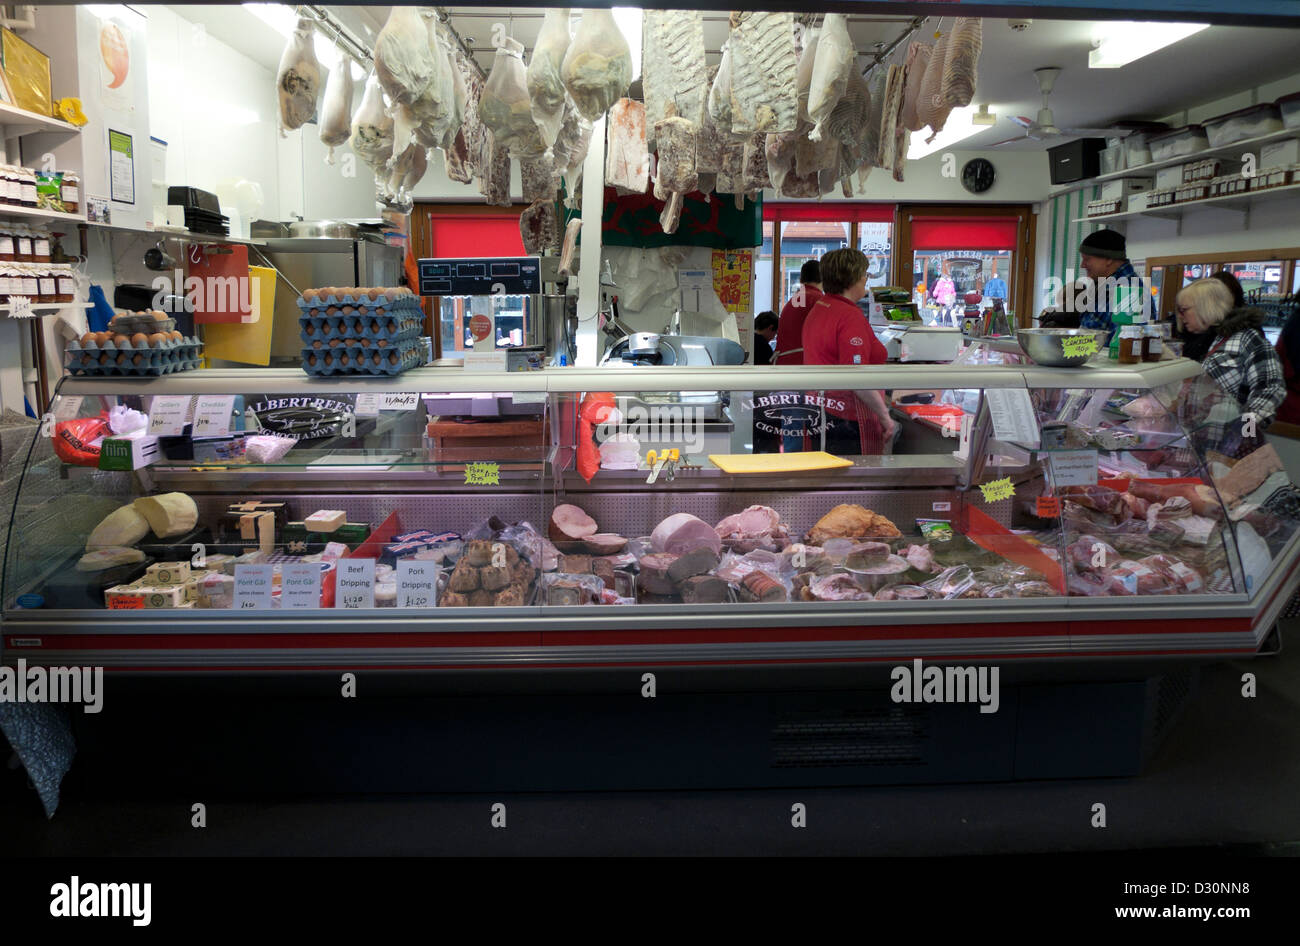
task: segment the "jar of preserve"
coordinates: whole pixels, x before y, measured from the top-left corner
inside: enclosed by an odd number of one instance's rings
[[[22,267],[21,283],[22,287],[22,294],[29,297],[35,302],[39,294],[39,285],[37,275],[35,269],[30,265]]]
[[[65,171],[62,175],[61,196],[67,213],[79,213],[80,202],[79,195],[80,180],[78,173]]]
[[[7,222],[0,220],[0,262],[4,263],[13,262],[15,258],[15,240],[13,226]]]
[[[20,168],[21,205],[25,207],[34,208],[38,207],[36,184],[36,173],[33,169]]]
[[[9,165],[2,165],[0,169],[0,198],[6,203],[16,205],[21,204],[21,187],[18,169]]]
[[[14,252],[14,261],[21,263],[32,263],[33,243],[30,229],[20,225],[14,225],[14,232],[15,247]]]
[[[53,302],[60,303],[70,303],[76,300],[76,280],[70,267],[64,266],[55,268],[56,289]]]
[[[51,259],[51,245],[48,232],[43,228],[32,228],[33,247],[32,251],[33,263],[49,263]]]
[[[7,304],[10,300],[10,269],[8,265],[0,265],[0,304]]]
[[[1145,329],[1143,355],[1143,362],[1157,362],[1161,360],[1163,352],[1163,334],[1160,326],[1155,324],[1148,324]]]
[[[38,267],[35,271],[37,282],[37,293],[33,301],[42,304],[53,304],[56,300],[56,280],[52,271],[45,267]]]
[[[1118,360],[1120,364],[1137,364],[1142,361],[1143,345],[1143,328],[1139,325],[1127,325],[1121,327],[1118,350]]]

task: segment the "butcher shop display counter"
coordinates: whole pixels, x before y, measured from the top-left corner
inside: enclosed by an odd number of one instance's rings
[[[64,378],[34,442],[17,491],[3,571],[3,660],[38,664],[86,663],[133,670],[253,671],[339,667],[537,673],[549,668],[849,664],[917,657],[1053,661],[1123,657],[1256,655],[1298,585],[1296,520],[1289,487],[1233,406],[1205,393],[1196,364],[1182,359],[1129,367],[958,366],[564,369],[502,375],[418,369],[394,378],[310,378],[295,370],[212,370],[152,378]],[[784,453],[751,454],[751,433],[758,422],[776,425]],[[721,416],[666,395],[716,391]],[[902,433],[884,436],[886,413]]]

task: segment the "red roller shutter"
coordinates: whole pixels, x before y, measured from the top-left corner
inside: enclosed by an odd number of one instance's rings
[[[430,214],[432,256],[436,258],[501,257],[519,257],[525,255],[519,228],[519,212],[504,211],[500,214],[461,216],[453,214]]]
[[[827,202],[773,203],[765,202],[763,206],[763,220],[768,221],[776,220],[787,221],[835,221],[858,222],[893,222],[896,206],[892,204],[844,202]]]
[[[956,249],[965,250],[1015,250],[1018,225],[1017,218],[1008,218],[926,217],[913,219],[911,224],[912,246],[915,251]]]

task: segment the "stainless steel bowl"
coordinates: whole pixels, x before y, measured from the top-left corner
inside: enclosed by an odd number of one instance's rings
[[[1107,333],[1103,330],[1050,328],[1022,329],[1016,332],[1016,339],[1022,350],[1037,365],[1057,367],[1078,367],[1089,361],[1092,355],[1065,356],[1063,340],[1070,337],[1090,336],[1096,338],[1099,351]]]

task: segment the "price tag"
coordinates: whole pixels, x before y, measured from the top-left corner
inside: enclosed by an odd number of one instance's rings
[[[337,564],[336,577],[336,607],[346,609],[368,609],[374,607],[374,581],[375,559],[340,559]]]
[[[14,295],[9,297],[9,315],[13,318],[32,318],[34,315],[32,308],[32,301],[29,296]]]
[[[512,403],[517,405],[526,404],[537,404],[546,403],[548,395],[546,391],[530,392],[516,391],[511,394]]]
[[[135,595],[131,596],[117,596],[108,600],[108,609],[113,610],[137,610],[144,609],[145,605],[145,600],[143,595]]]
[[[1098,347],[1096,336],[1088,335],[1084,336],[1067,336],[1063,338],[1062,343],[1064,357],[1087,357],[1097,353]]]
[[[985,396],[988,405],[996,439],[1010,443],[1024,444],[1033,447],[1038,447],[1040,439],[1037,417],[1028,391],[1024,389],[986,389]]]
[[[397,608],[430,608],[436,606],[436,593],[439,568],[435,562],[409,559],[399,559],[397,570]]]
[[[56,420],[69,420],[77,417],[79,413],[84,400],[83,396],[61,396],[54,413]]]
[[[464,370],[468,372],[507,372],[507,353],[503,351],[479,352],[466,352],[463,365]]]
[[[418,394],[414,392],[383,394],[380,399],[380,410],[407,411],[413,410],[418,406],[419,400]]]
[[[238,610],[270,610],[272,605],[273,566],[268,564],[242,565],[235,565],[234,608]]]
[[[487,462],[473,462],[467,464],[465,468],[465,485],[500,485],[499,464]]]
[[[149,434],[159,436],[179,436],[183,434],[185,425],[188,418],[191,396],[160,395],[154,397],[150,406],[150,419]]]
[[[281,609],[319,609],[322,571],[319,563],[297,563],[281,565]]]
[[[1054,451],[1048,455],[1053,487],[1059,490],[1061,487],[1078,485],[1087,486],[1095,485],[1098,480],[1098,451],[1094,449]]]
[[[231,417],[236,399],[235,395],[199,396],[197,400],[192,431],[193,437],[223,437],[229,433]]]
[[[358,417],[373,417],[378,415],[381,395],[377,393],[363,393],[356,396],[354,411],[354,415]]]
[[[1005,477],[985,484],[981,484],[979,488],[983,494],[985,502],[990,503],[1014,497],[1015,489],[1010,477]]]
[[[1039,496],[1036,502],[1036,513],[1039,518],[1058,518],[1061,513],[1060,498],[1055,496]]]

